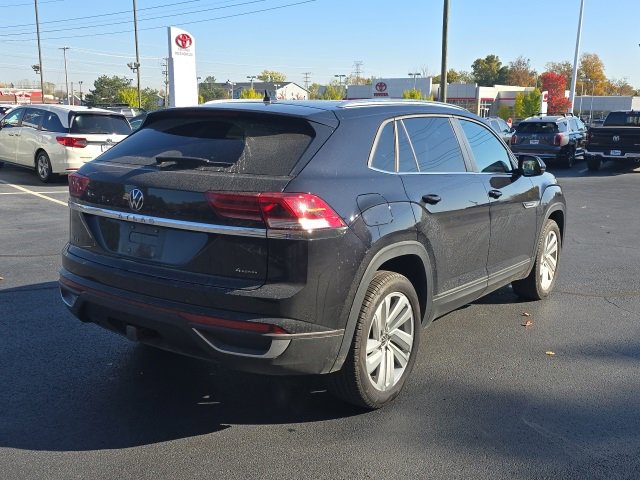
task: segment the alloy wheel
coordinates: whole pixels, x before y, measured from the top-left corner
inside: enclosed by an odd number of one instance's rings
[[[557,265],[559,249],[558,238],[555,231],[549,231],[545,239],[542,253],[540,269],[540,284],[543,290],[548,290],[552,284],[555,274]]]

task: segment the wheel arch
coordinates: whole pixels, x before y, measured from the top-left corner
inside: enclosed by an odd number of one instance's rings
[[[50,157],[46,150],[42,147],[38,147],[35,151],[33,158],[33,162],[34,168],[37,168],[37,159],[40,152],[41,152],[45,153],[50,159]]]
[[[393,271],[406,277],[412,284],[418,296],[423,327],[427,325],[431,320],[433,292],[433,272],[429,256],[423,245],[416,241],[403,241],[382,248],[373,257],[367,266],[359,284],[350,307],[343,338],[336,360],[330,371],[334,372],[340,370],[347,356],[352,343],[355,330],[364,297],[371,281],[377,272],[381,270]]]

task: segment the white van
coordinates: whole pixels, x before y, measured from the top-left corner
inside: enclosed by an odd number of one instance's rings
[[[88,107],[60,105],[30,105],[16,108],[8,113],[0,122],[0,161],[36,169],[36,173],[42,182],[49,182],[57,175],[69,174],[77,170],[85,163],[92,160],[131,133],[131,128],[124,115],[106,110]]]

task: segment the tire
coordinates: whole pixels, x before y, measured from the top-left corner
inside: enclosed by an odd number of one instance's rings
[[[42,151],[38,151],[36,155],[35,164],[35,170],[38,177],[43,183],[48,183],[52,181],[56,176],[56,175],[52,173],[52,169],[50,160],[46,152]]]
[[[361,307],[350,351],[341,370],[329,376],[328,388],[336,396],[354,405],[368,409],[377,409],[391,402],[400,392],[413,367],[418,350],[421,326],[419,302],[413,286],[406,277],[394,272],[380,271],[375,275],[368,288]],[[392,315],[384,320],[388,313]]]
[[[587,157],[586,161],[588,170],[591,171],[597,171],[600,169],[601,165],[602,162],[600,158],[594,157]]]
[[[554,220],[548,219],[545,223],[536,248],[536,257],[534,266],[528,277],[522,280],[512,282],[512,287],[514,291],[519,297],[529,300],[540,300],[546,298],[552,291],[556,282],[558,262],[560,257],[562,241],[559,228],[557,224]]]
[[[564,166],[569,169],[573,167],[574,164],[576,159],[575,154],[575,148],[576,147],[572,146],[567,150],[567,152],[564,159]]]

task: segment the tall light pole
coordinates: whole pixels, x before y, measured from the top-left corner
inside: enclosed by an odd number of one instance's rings
[[[582,80],[581,85],[582,89],[581,87],[580,105],[579,110],[579,117],[581,117],[582,109],[582,104],[584,93],[584,84],[587,82],[589,82],[589,78],[586,78]]]
[[[42,65],[42,59],[40,38],[39,21],[38,8],[38,4],[37,0],[34,0],[35,10],[36,23],[37,35],[38,53],[39,59],[38,69],[37,74],[39,72],[40,77],[41,95],[41,102],[44,103],[44,87]]]
[[[245,77],[248,79],[250,79],[250,88],[252,91],[254,87],[253,86],[254,79],[257,78],[255,75],[249,75]]]
[[[70,49],[70,47],[60,47],[59,49],[63,50],[64,61],[65,77],[66,94],[67,100],[67,105],[70,105],[69,86],[68,79],[67,62],[66,51]]]
[[[578,60],[580,45],[582,26],[583,13],[584,5],[584,0],[581,0],[581,4],[580,8],[578,30],[577,35],[573,69],[570,90],[570,106],[569,112],[573,112],[575,93],[576,84],[577,80]]]
[[[132,68],[137,74],[137,88],[138,104],[138,108],[141,108],[141,102],[140,79],[140,64],[139,53],[138,40],[137,17],[136,0],[133,0],[133,8],[134,24],[135,46],[136,59],[135,64],[135,70]]]
[[[82,105],[83,101],[83,96],[82,87],[83,81],[81,80],[77,83],[79,83],[79,89],[80,105]]]
[[[449,4],[449,0],[444,0],[443,11],[442,47],[441,71],[440,86],[440,102],[447,102],[447,67],[448,37],[448,26]]]
[[[342,79],[346,77],[346,75],[344,74],[337,74],[333,76],[339,79],[339,85],[341,88],[342,84]]]
[[[591,100],[590,113],[590,124],[593,120],[593,100],[595,92],[595,80],[591,80],[592,90]]]
[[[408,73],[408,76],[414,77],[412,78],[414,79],[413,86],[414,91],[416,88],[416,77],[421,75],[421,73],[417,72],[415,73]]]

